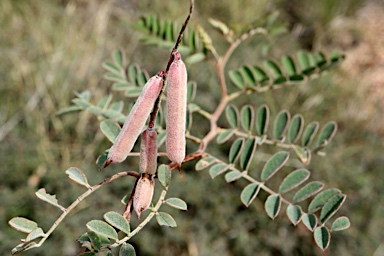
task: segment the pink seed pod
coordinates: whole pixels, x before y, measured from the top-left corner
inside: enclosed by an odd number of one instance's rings
[[[128,155],[131,151],[137,139],[140,134],[151,111],[155,102],[161,91],[163,84],[163,72],[159,72],[159,74],[149,79],[145,85],[141,93],[128,116],[127,119],[114,143],[110,149],[108,154],[107,159],[103,167],[105,167],[112,163],[119,163],[125,160]]]
[[[170,66],[166,81],[167,83],[167,108],[166,131],[166,149],[168,157],[171,161],[176,162],[180,166],[185,157],[185,153],[186,141],[185,137],[186,117],[187,95],[187,71],[184,62],[182,61],[179,52],[174,52],[174,60]]]
[[[141,139],[140,161],[140,173],[152,174],[156,174],[157,160],[157,133],[155,129],[151,128],[147,128],[142,134]]]
[[[147,209],[150,204],[152,200],[154,189],[154,184],[153,175],[146,174],[142,174],[137,183],[133,198],[133,208],[135,211],[139,219],[142,212]]]

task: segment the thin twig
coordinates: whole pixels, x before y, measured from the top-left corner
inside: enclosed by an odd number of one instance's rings
[[[45,234],[43,238],[36,244],[28,248],[29,249],[37,247],[40,247],[50,235],[64,219],[79,203],[98,189],[104,185],[105,185],[115,180],[125,176],[132,176],[138,178],[139,174],[136,172],[121,172],[114,175],[91,187],[89,187],[87,191],[78,197],[71,205],[66,208],[62,214],[54,223],[51,227]]]

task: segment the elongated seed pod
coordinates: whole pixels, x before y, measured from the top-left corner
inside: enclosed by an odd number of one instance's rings
[[[157,133],[155,129],[151,128],[147,128],[142,134],[141,139],[140,161],[139,168],[140,166],[140,173],[155,174],[157,165]]]
[[[187,71],[184,62],[182,61],[179,52],[174,52],[174,60],[170,66],[167,78],[167,108],[166,131],[166,149],[168,157],[171,161],[175,162],[180,166],[185,157],[185,153],[186,141],[185,137],[186,115],[187,93]]]
[[[137,183],[136,186],[133,198],[133,208],[135,211],[139,219],[142,212],[147,209],[150,204],[152,200],[154,189],[154,184],[153,175],[147,174],[142,174]]]
[[[161,91],[163,83],[163,72],[159,72],[159,74],[149,79],[145,85],[141,93],[128,116],[127,119],[114,143],[110,149],[104,167],[105,167],[112,163],[119,163],[125,160],[127,156],[132,149],[137,139],[141,132],[157,98]]]

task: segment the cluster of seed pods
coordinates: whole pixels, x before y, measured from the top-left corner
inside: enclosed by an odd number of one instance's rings
[[[185,137],[186,115],[187,93],[187,73],[185,65],[178,51],[172,53],[173,60],[169,67],[166,81],[167,89],[167,101],[166,138],[166,150],[169,159],[180,167],[185,157],[185,153],[186,141]],[[151,77],[145,85],[142,92],[138,98],[120,132],[114,143],[110,149],[104,167],[112,163],[119,163],[125,160],[128,155],[131,151],[147,120],[155,103],[163,88],[163,84],[164,72],[160,72],[155,76]],[[131,204],[139,219],[141,214],[150,204],[152,199],[154,188],[154,177],[157,167],[157,132],[153,127],[149,127],[142,132],[141,140],[140,159],[140,177],[137,181],[131,199],[130,205],[126,210],[124,215],[128,220],[130,217]]]

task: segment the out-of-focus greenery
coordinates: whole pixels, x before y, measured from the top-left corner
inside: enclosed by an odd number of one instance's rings
[[[102,79],[101,61],[108,59],[113,50],[120,48],[125,49],[130,63],[135,62],[152,74],[165,67],[170,50],[147,47],[140,43],[139,34],[129,27],[142,15],[152,13],[181,23],[186,15],[189,1],[125,1],[121,0],[87,1],[1,0],[0,5],[0,176],[0,253],[7,254],[16,244],[21,235],[9,227],[6,221],[15,216],[23,216],[35,220],[46,230],[59,214],[58,210],[35,198],[34,192],[44,186],[50,194],[56,194],[62,205],[66,206],[82,192],[82,188],[69,182],[64,172],[69,166],[77,166],[84,170],[93,184],[114,173],[137,166],[137,158],[128,159],[125,163],[100,172],[94,163],[96,156],[110,145],[98,129],[98,120],[86,112],[59,117],[55,115],[58,110],[69,105],[75,91],[90,90],[95,101],[108,92],[108,83]],[[274,113],[283,108],[289,109],[291,113],[302,113],[307,120],[318,120],[322,123],[335,119],[339,125],[339,132],[327,150],[327,158],[315,156],[310,167],[314,179],[323,181],[330,187],[339,188],[349,197],[340,212],[350,218],[353,226],[346,231],[334,234],[328,252],[332,255],[370,255],[384,252],[383,192],[384,166],[382,129],[366,121],[369,117],[376,118],[378,109],[369,98],[370,94],[362,90],[364,67],[354,74],[342,68],[310,84],[284,89],[246,98],[254,104],[268,103]],[[247,209],[241,204],[239,196],[244,183],[227,184],[221,177],[212,181],[206,172],[195,173],[193,164],[187,164],[181,173],[175,173],[173,185],[169,194],[185,199],[190,209],[186,212],[169,210],[178,223],[178,228],[164,228],[152,223],[131,240],[139,255],[268,255],[318,255],[322,254],[313,241],[312,234],[301,225],[295,229],[283,215],[272,221],[265,215],[262,202],[257,200]],[[339,48],[348,52],[353,45],[345,45],[342,37],[349,34],[331,32],[333,21],[341,17],[354,17],[368,3],[362,0],[336,1],[259,1],[196,1],[196,9],[190,25],[201,23],[218,43],[220,36],[206,23],[209,17],[221,20],[239,29],[254,21],[265,12],[275,10],[281,11],[280,20],[287,23],[288,33],[272,42],[270,56],[278,58],[284,53],[294,53],[300,48],[317,50]],[[77,210],[64,221],[41,248],[28,251],[24,255],[74,255],[81,250],[75,239],[85,231],[85,223],[92,218],[102,219],[102,214],[110,210],[124,211],[119,199],[133,187],[133,180],[127,178],[112,183],[81,204]],[[234,54],[230,61],[230,67],[246,64],[256,64],[260,55],[256,37],[247,41]],[[215,95],[217,81],[207,64],[188,66],[190,78],[197,81],[198,87],[209,87],[211,95]],[[350,28],[358,43],[364,40],[361,23],[359,28]],[[217,45],[219,52],[225,48],[223,41]],[[367,119],[358,118],[363,110]]]

